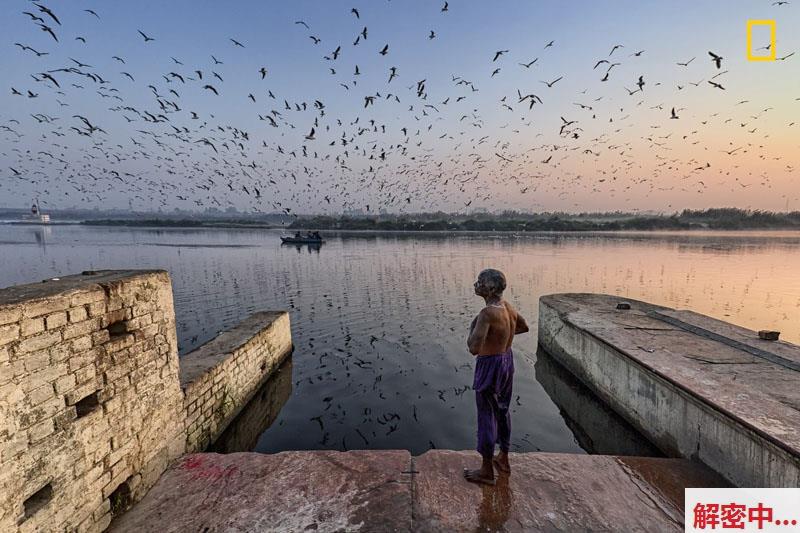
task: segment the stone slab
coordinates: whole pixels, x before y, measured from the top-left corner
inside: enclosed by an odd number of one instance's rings
[[[298,451],[269,455],[253,453],[187,455],[166,472],[142,502],[112,523],[110,532],[147,532],[342,531],[386,532],[488,531],[682,531],[684,487],[725,486],[725,482],[703,466],[681,459],[645,458],[539,453],[511,454],[513,474],[500,477],[494,487],[476,485],[463,480],[462,469],[479,461],[476,452],[433,450],[413,459],[407,451]]]
[[[0,308],[56,297],[69,296],[73,293],[90,289],[96,284],[98,289],[103,284],[130,280],[137,277],[143,278],[155,274],[166,274],[165,270],[101,270],[99,271],[87,271],[81,274],[71,275],[48,279],[38,283],[25,284],[12,286],[0,289]]]
[[[113,522],[109,531],[134,533],[205,532],[365,531],[374,532],[410,531],[411,527],[411,490],[409,470],[411,458],[407,451],[307,451],[303,452],[286,452],[270,455],[253,453],[217,454],[192,454],[185,456],[166,472],[142,502]]]
[[[725,486],[725,481],[706,468],[683,459],[645,458],[567,454],[536,453],[510,454],[512,473],[498,478],[495,486],[476,486],[461,479],[463,467],[476,467],[478,459],[474,452],[440,451],[436,450],[415,458],[414,508],[415,530],[429,532],[470,531],[561,531],[568,532],[591,531],[683,531],[683,489],[687,487]]]

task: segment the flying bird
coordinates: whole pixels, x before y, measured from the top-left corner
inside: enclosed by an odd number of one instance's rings
[[[148,36],[143,32],[141,30],[137,30],[140,35],[144,38],[144,42],[146,43],[146,42],[155,40],[155,39]]]
[[[543,83],[547,85],[549,87],[547,88],[552,88],[556,83],[562,79],[563,79],[563,76],[560,76],[551,82],[543,81],[540,82]]]
[[[722,68],[721,67],[722,60],[723,58],[722,57],[710,51],[708,53],[711,57],[717,68],[718,69]]]
[[[496,51],[493,59],[492,62],[494,62],[505,53],[507,53],[510,51],[508,50],[499,50],[501,51]]]

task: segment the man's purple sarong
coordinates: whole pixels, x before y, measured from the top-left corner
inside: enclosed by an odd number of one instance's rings
[[[499,443],[501,451],[509,452],[511,425],[509,407],[512,395],[512,385],[514,370],[512,351],[510,347],[506,352],[496,355],[477,356],[473,388],[476,394],[477,416],[478,420],[477,443],[477,450],[483,457],[490,457],[494,454],[495,444]]]

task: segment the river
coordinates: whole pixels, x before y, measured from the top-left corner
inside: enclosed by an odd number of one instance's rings
[[[290,364],[286,365],[286,397],[277,402],[279,410],[269,416],[269,428],[256,428],[251,449],[264,452],[298,449],[407,449],[416,454],[431,448],[472,449],[475,435],[474,397],[471,390],[473,359],[464,346],[469,323],[484,304],[471,290],[478,271],[489,266],[504,271],[508,280],[507,298],[529,322],[533,331],[516,339],[514,345],[516,372],[514,389],[512,451],[638,453],[628,427],[589,399],[578,383],[537,352],[536,329],[538,296],[555,292],[602,292],[695,311],[755,329],[778,329],[782,338],[800,344],[800,232],[579,233],[514,235],[485,233],[443,234],[361,233],[330,235],[322,247],[280,246],[278,231],[247,229],[177,229],[70,226],[0,226],[0,287],[98,269],[161,268],[169,271],[173,282],[180,353],[185,353],[258,310],[283,309],[290,311],[295,348]],[[587,435],[586,410],[594,426],[613,428],[617,443],[601,443],[603,435]]]

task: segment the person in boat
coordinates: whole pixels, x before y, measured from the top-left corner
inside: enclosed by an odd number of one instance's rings
[[[299,240],[303,238],[300,231],[299,233],[299,231],[295,233],[294,238]]]
[[[510,446],[511,424],[509,408],[512,395],[512,386],[514,371],[512,345],[514,335],[528,332],[529,328],[526,322],[502,296],[507,285],[504,273],[494,269],[486,269],[480,273],[474,285],[475,294],[484,298],[486,305],[472,321],[467,342],[470,353],[476,356],[476,361],[473,387],[476,396],[477,416],[477,450],[482,456],[482,465],[480,469],[471,470],[465,469],[463,474],[467,481],[495,485],[494,467],[500,472],[511,472],[508,455]],[[499,453],[495,456],[495,444],[499,444]]]

